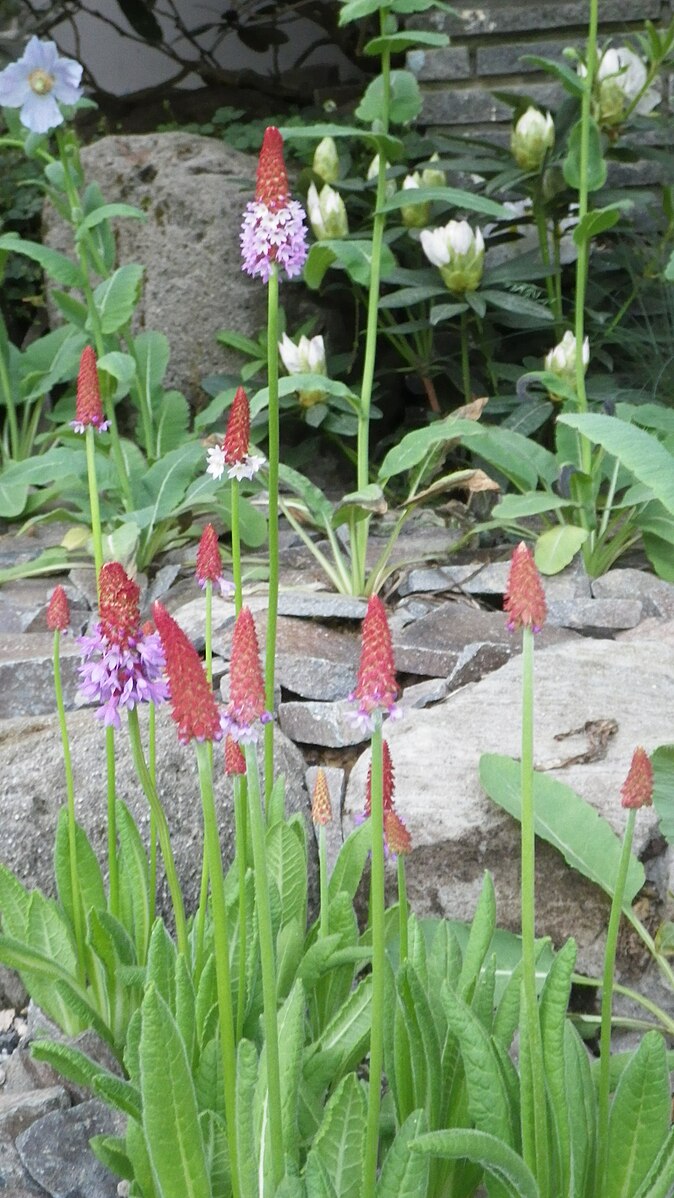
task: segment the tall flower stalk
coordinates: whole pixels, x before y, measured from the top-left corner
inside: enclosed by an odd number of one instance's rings
[[[521,898],[523,1029],[526,1034],[526,1053],[522,1053],[521,1068],[530,1070],[531,1105],[522,1104],[522,1130],[523,1156],[537,1179],[542,1196],[550,1194],[548,1127],[543,1049],[536,985],[535,906],[535,821],[534,798],[534,675],[533,671],[534,633],[542,627],[546,617],[546,601],[540,578],[530,551],[522,541],[513,552],[504,604],[510,631],[521,630],[523,639],[522,668],[521,789]]]
[[[332,810],[327,779],[323,770],[320,766],[317,771],[312,797],[311,817],[318,837],[319,861],[319,876],[320,918],[319,923],[320,935],[324,937],[329,934],[329,909],[327,855],[326,844],[326,825],[332,821]]]

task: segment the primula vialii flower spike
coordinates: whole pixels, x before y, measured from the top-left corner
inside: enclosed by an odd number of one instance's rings
[[[86,427],[91,426],[98,431],[103,432],[109,428],[109,422],[105,420],[101,400],[95,353],[91,346],[85,346],[81,356],[77,382],[76,411],[76,418],[70,425],[77,433],[85,433]]]
[[[246,206],[240,238],[244,272],[268,282],[275,264],[284,270],[289,279],[300,273],[307,256],[307,234],[304,210],[298,202],[289,198],[289,188],[283,156],[282,136],[276,127],[268,127],[265,132],[258,163],[256,197]]]
[[[216,533],[213,525],[209,523],[205,526],[198,546],[196,560],[196,577],[199,585],[203,590],[206,586],[207,582],[211,582],[223,595],[229,595],[233,593],[234,587],[233,583],[224,577]]]
[[[392,809],[384,812],[384,830],[385,846],[389,857],[395,858],[399,855],[410,853],[412,845],[410,833],[402,819],[396,811]]]
[[[361,653],[356,687],[349,698],[358,701],[358,708],[354,720],[365,731],[372,731],[374,727],[374,717],[377,712],[386,713],[395,719],[399,714],[395,701],[398,694],[391,638],[385,608],[379,596],[372,596],[369,601],[362,629]]]
[[[246,764],[245,757],[238,743],[231,735],[227,735],[225,742],[225,771],[228,776],[244,775],[246,772]]]
[[[384,813],[393,810],[394,803],[395,773],[388,742],[383,739],[382,744],[382,784],[383,806]],[[372,765],[370,761],[367,775],[364,811],[366,817],[371,816],[371,797]]]
[[[324,770],[319,767],[317,771],[313,790],[311,815],[314,825],[326,825],[332,821],[332,810],[328,785]]]
[[[173,720],[177,723],[179,740],[185,744],[194,738],[198,741],[221,740],[222,731],[217,704],[196,650],[185,633],[160,603],[155,601],[152,609],[154,619],[161,641],[166,663],[166,672],[168,677]]]
[[[252,614],[248,608],[242,607],[236,621],[233,636],[230,670],[230,700],[222,720],[222,725],[226,733],[238,741],[244,743],[254,741],[257,734],[256,721],[268,722],[273,718],[265,708],[264,684],[260,661],[258,641]]]
[[[639,808],[652,805],[653,786],[654,784],[652,763],[644,748],[639,746],[634,751],[627,777],[621,789],[621,798],[622,806],[626,808]]]
[[[83,655],[80,671],[80,694],[84,699],[99,703],[97,717],[106,725],[120,727],[119,708],[133,709],[140,702],[162,703],[168,696],[168,689],[163,678],[164,658],[159,638],[153,630],[140,627],[139,602],[139,588],[127,575],[121,564],[114,562],[104,564],[99,574],[99,619],[91,635],[78,639]]]
[[[539,573],[530,550],[524,542],[520,542],[513,552],[506,590],[504,597],[504,610],[509,616],[507,626],[510,632],[524,628],[532,628],[534,632],[540,631],[545,621],[547,612],[545,595]]]
[[[264,457],[249,453],[250,429],[250,412],[248,398],[243,387],[239,385],[232,402],[223,444],[210,447],[207,452],[207,472],[218,480],[227,469],[228,478],[240,480],[246,478],[251,479],[264,463]]]
[[[50,631],[56,631],[63,632],[69,627],[70,621],[70,614],[68,600],[65,592],[62,586],[58,585],[54,590],[49,601],[47,609],[46,618],[47,626]]]

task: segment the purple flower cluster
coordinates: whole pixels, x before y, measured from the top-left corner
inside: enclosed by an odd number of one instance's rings
[[[307,256],[307,234],[304,211],[298,200],[286,199],[279,206],[269,207],[263,200],[257,199],[247,204],[243,219],[240,239],[244,271],[252,276],[258,276],[266,283],[269,279],[275,262],[291,278],[300,274]]]
[[[108,638],[98,622],[93,635],[80,637],[78,642],[84,652],[79,670],[81,680],[79,695],[88,702],[97,702],[99,706],[95,716],[106,726],[120,727],[119,708],[132,710],[139,702],[161,703],[169,698],[169,689],[164,677],[165,661],[160,638],[157,633],[146,633],[139,629],[137,635],[126,639],[125,643],[117,643]]]

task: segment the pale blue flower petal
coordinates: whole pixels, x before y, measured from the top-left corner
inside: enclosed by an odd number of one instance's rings
[[[43,134],[63,123],[64,118],[53,95],[39,96],[32,91],[21,107],[20,116],[22,124],[32,132],[38,134]]]
[[[17,62],[9,65],[0,74],[0,106],[11,107],[20,107],[31,93],[31,89],[28,80],[28,73],[21,64]]]

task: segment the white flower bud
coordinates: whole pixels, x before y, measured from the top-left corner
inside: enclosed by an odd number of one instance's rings
[[[372,160],[368,168],[366,177],[368,182],[377,180],[379,168],[379,156],[377,153]],[[396,193],[396,184],[394,179],[387,179],[385,186],[385,195],[387,199]]]
[[[348,221],[344,202],[340,194],[327,184],[324,185],[319,194],[313,182],[309,187],[307,197],[307,206],[310,223],[317,240],[324,240],[343,237],[348,233]]]
[[[319,334],[311,338],[302,335],[297,345],[284,333],[278,347],[281,359],[289,375],[312,373],[327,376],[325,349],[323,337]],[[325,392],[321,390],[299,391],[299,402],[304,407],[309,407],[323,400],[325,396]]]
[[[421,174],[421,185],[424,187],[441,187],[446,185],[446,177],[444,171],[429,166],[424,169]],[[430,160],[431,163],[439,161],[439,154],[435,151]]]
[[[575,380],[576,370],[576,337],[571,331],[567,331],[560,342],[545,356],[544,363],[545,370],[570,381]],[[586,336],[583,342],[582,353],[582,359],[585,371],[589,363],[589,340]]]
[[[539,170],[549,149],[553,147],[555,136],[554,122],[549,112],[545,115],[531,105],[513,127],[511,138],[511,151],[517,163],[523,170],[532,171]]]
[[[401,208],[401,216],[406,228],[424,228],[428,223],[430,216],[430,204],[426,202],[418,204],[406,205]],[[422,176],[416,170],[414,173],[405,177],[402,186],[402,190],[417,190],[422,184]]]
[[[467,221],[450,220],[446,226],[434,229],[421,230],[420,239],[425,255],[431,263],[439,268],[445,284],[450,291],[460,294],[477,289],[483,273],[485,248],[483,235],[479,228],[474,231]]]
[[[324,182],[330,184],[336,181],[339,176],[339,158],[335,141],[332,137],[327,136],[320,141],[314,152],[312,167],[314,173],[324,180]]]
[[[595,83],[595,93],[593,105],[594,114],[601,128],[614,128],[623,122],[632,103],[642,90],[647,78],[647,68],[642,59],[628,47],[609,47],[600,56]],[[649,87],[635,104],[634,111],[641,115],[648,115],[659,103],[661,98],[657,88]],[[580,63],[578,67],[579,76],[585,77],[587,73],[586,64]]]

